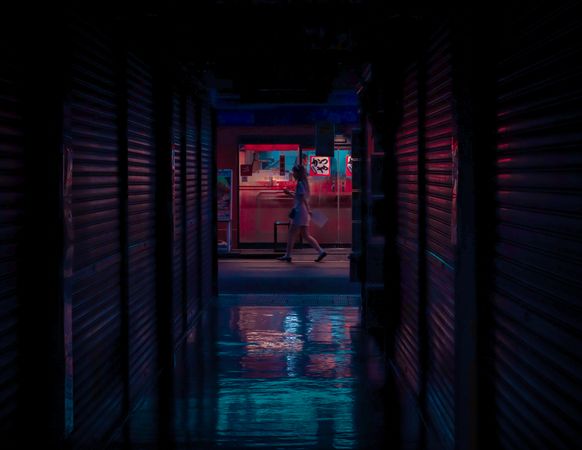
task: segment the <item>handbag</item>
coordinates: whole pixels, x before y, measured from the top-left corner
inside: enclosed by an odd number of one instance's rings
[[[288,215],[289,218],[292,219],[296,216],[296,210],[294,206],[290,211]]]

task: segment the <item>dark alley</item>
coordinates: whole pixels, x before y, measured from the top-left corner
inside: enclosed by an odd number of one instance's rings
[[[17,3],[0,6],[0,449],[125,450],[263,449],[268,450],[514,450],[575,450],[582,446],[582,3],[577,0],[464,4],[375,0],[195,0],[100,2],[84,1]]]

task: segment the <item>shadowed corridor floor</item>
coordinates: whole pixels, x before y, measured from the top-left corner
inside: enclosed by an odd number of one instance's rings
[[[176,355],[174,375],[161,391],[152,392],[117,435],[110,448],[142,449],[159,448],[194,449],[348,449],[419,448],[418,423],[409,404],[407,418],[403,420],[403,402],[376,342],[366,333],[362,324],[357,283],[349,282],[347,261],[330,260],[323,264],[308,262],[290,265],[283,262],[238,260],[220,263],[221,296],[213,301]],[[299,282],[315,270],[319,281],[316,285]]]

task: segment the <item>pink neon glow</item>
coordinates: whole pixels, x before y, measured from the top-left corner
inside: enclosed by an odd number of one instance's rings
[[[241,146],[241,150],[248,151],[298,151],[300,145],[296,144],[245,144]]]

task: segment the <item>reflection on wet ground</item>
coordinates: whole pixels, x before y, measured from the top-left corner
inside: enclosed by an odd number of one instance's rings
[[[393,411],[385,411],[386,396],[393,396],[393,390],[388,384],[383,357],[374,343],[361,328],[359,306],[242,306],[229,303],[221,307],[209,309],[197,329],[193,331],[177,355],[174,379],[167,384],[173,387],[156,400],[154,395],[134,414],[117,442],[125,448],[290,449],[364,449],[401,448],[399,415],[395,413],[397,400],[392,400]]]
[[[216,428],[216,442],[231,446],[263,446],[276,443],[276,447],[299,448],[359,448],[360,432],[356,423],[355,409],[358,369],[354,366],[359,310],[353,307],[343,308],[308,307],[300,308],[274,307],[237,307],[229,309],[229,330],[219,338],[218,418]],[[373,441],[373,437],[366,433],[366,439]],[[381,371],[379,363],[372,369]]]

